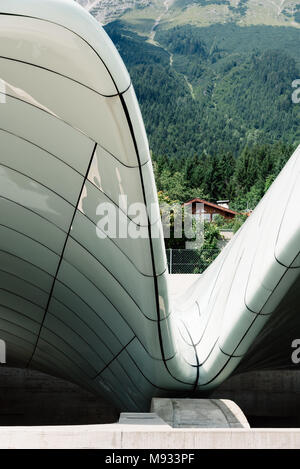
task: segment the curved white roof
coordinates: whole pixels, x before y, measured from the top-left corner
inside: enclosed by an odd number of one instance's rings
[[[13,366],[30,366],[70,380],[104,395],[122,409],[147,409],[151,396],[177,394],[191,395],[209,390],[228,377],[238,367],[258,368],[274,362],[281,367],[284,346],[270,353],[268,338],[277,332],[287,344],[293,330],[298,305],[300,225],[298,213],[300,161],[298,149],[249,219],[203,275],[178,282],[175,289],[168,274],[155,185],[145,129],[129,76],[117,51],[104,31],[89,14],[73,2],[65,0],[0,0],[0,11],[0,339],[7,343],[7,364]],[[107,223],[115,219],[119,232],[103,238],[103,227],[100,222],[104,205],[109,213]],[[137,221],[136,211],[128,211],[124,196],[131,207],[147,206],[148,213]],[[124,237],[121,230],[130,222],[134,235]]]

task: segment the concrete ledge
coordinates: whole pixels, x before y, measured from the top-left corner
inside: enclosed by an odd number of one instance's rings
[[[166,427],[169,429],[169,425],[161,418],[155,413],[121,413],[120,416],[119,420],[119,424],[128,425],[158,425]]]
[[[241,410],[233,401],[220,399],[180,399],[158,398],[153,398],[151,405],[151,412],[155,413],[168,424],[174,428],[250,428],[249,424],[245,416]]]
[[[22,449],[32,449],[36,448],[45,449],[67,448],[110,449],[300,449],[300,429],[174,429],[158,425],[131,425],[109,424],[106,425],[72,426],[50,427],[0,427],[0,448],[11,449],[15,448]]]

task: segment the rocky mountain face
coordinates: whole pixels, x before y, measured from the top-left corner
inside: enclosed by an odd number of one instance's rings
[[[187,24],[204,27],[213,24],[219,24],[234,23],[242,26],[259,25],[300,27],[300,1],[295,0],[172,0],[76,0],[103,24],[119,19],[128,24],[131,29],[151,38],[154,28],[166,29]]]
[[[150,0],[75,0],[82,6],[88,10],[92,15],[96,17],[99,22],[103,24],[106,24],[118,18],[128,11],[134,9],[141,9],[150,6],[151,2]]]

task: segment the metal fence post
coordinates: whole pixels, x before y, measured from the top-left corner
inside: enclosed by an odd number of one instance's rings
[[[170,261],[169,259],[170,267],[170,275],[172,272],[172,249],[170,249]]]

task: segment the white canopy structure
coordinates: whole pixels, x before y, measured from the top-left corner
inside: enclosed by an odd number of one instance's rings
[[[194,396],[214,388],[231,374],[240,363],[240,370],[289,365],[290,341],[297,332],[300,277],[300,220],[298,206],[300,195],[300,148],[296,151],[249,219],[203,275],[195,276],[187,288],[176,276],[177,288],[172,288],[173,277],[168,274],[157,196],[145,129],[129,75],[116,49],[102,28],[86,11],[71,0],[0,0],[0,339],[6,341],[7,366],[30,367],[75,382],[112,400],[119,409],[146,410],[153,396]],[[117,225],[134,218],[119,202],[126,196],[128,205],[141,203],[152,209],[138,227],[148,234],[142,237],[119,236],[103,237],[99,225],[99,206],[117,207]]]

